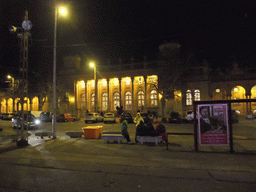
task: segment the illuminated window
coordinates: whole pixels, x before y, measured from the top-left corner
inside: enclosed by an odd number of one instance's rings
[[[139,108],[140,106],[144,106],[144,92],[143,91],[139,91],[138,94],[138,104]]]
[[[107,111],[108,105],[108,97],[107,93],[103,93],[102,96],[102,109],[103,111]]]
[[[105,88],[107,86],[107,82],[106,79],[104,79],[103,78],[102,83]]]
[[[95,104],[95,94],[94,92],[91,96],[91,107],[93,108]]]
[[[58,107],[59,108],[60,108],[61,100],[59,96],[58,98],[58,103],[57,101],[58,105],[57,103]]]
[[[95,80],[92,80],[91,83],[92,87],[95,87]]]
[[[120,107],[120,96],[118,92],[115,92],[114,95],[114,109],[115,111],[117,106]]]
[[[85,83],[82,79],[82,81],[80,81],[81,88],[85,88]]]
[[[132,80],[128,77],[126,77],[126,85],[130,85],[131,81]]]
[[[191,90],[187,90],[186,97],[186,105],[192,105],[192,95]]]
[[[157,98],[157,91],[156,90],[152,90],[150,94],[150,100],[151,106],[157,106],[158,105]]]
[[[118,78],[115,78],[114,81],[114,86],[118,86],[119,82]]]
[[[195,90],[194,92],[195,96],[194,94],[195,100],[196,101],[200,101],[200,90]]]
[[[156,82],[156,76],[152,76],[151,79],[151,81],[154,85]]]
[[[139,77],[138,80],[138,81],[141,86],[142,82],[142,77]]]
[[[85,94],[84,93],[80,95],[81,99],[81,107],[82,109],[85,108]]]
[[[131,110],[132,108],[132,95],[130,91],[129,91],[125,93],[125,109],[127,110]]]

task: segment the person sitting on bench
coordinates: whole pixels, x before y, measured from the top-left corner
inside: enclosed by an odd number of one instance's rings
[[[152,124],[153,123],[148,122],[145,126],[145,130],[144,135],[147,136],[159,136],[159,133],[157,133]]]
[[[155,128],[155,130],[161,137],[162,135],[162,138],[166,143],[167,139],[167,135],[165,126],[160,122],[157,122],[157,124]]]

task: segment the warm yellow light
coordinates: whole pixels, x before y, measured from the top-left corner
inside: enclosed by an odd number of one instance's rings
[[[126,85],[130,85],[131,81],[132,80],[128,77],[126,77]]]
[[[160,95],[159,93],[159,99],[163,98],[162,97],[161,93]]]
[[[119,80],[118,82],[118,78],[115,78],[114,81],[114,86],[118,86]]]
[[[73,98],[75,97],[69,97],[69,102],[73,103],[75,99]]]
[[[67,9],[64,7],[60,7],[59,9],[59,13],[64,16],[67,15]]]
[[[90,63],[90,67],[94,67],[95,66],[94,63]]]
[[[238,88],[234,88],[235,93],[236,92],[240,90]]]
[[[107,86],[107,82],[106,79],[102,79],[102,83],[105,88]]]
[[[10,79],[13,77],[9,75],[8,74],[7,78]]]
[[[80,80],[81,88],[85,88],[85,83],[83,79],[81,82]]]
[[[218,89],[214,90],[218,93],[220,92],[220,89]]]

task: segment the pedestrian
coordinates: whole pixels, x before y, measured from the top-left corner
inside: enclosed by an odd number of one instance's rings
[[[157,124],[155,128],[155,130],[161,137],[162,135],[162,139],[166,142],[167,142],[167,135],[165,126],[160,122],[157,122]]]
[[[154,110],[152,113],[153,117],[153,121],[156,115],[156,112]]]
[[[138,143],[137,137],[138,133],[138,132],[142,132],[144,128],[144,119],[142,118],[140,113],[138,112],[134,120],[134,122],[136,125],[136,131],[135,138],[135,142]]]
[[[151,122],[147,122],[145,126],[145,136],[159,136],[159,133],[157,133],[153,126]]]
[[[148,108],[147,113],[147,115],[150,116],[150,112]]]
[[[124,120],[122,123],[121,129],[121,133],[127,141],[128,144],[133,144],[133,143],[130,139],[128,131],[128,124],[127,120]]]

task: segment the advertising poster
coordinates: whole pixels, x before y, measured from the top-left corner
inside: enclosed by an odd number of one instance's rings
[[[198,116],[199,140],[199,144],[202,145],[228,145],[229,143],[229,136],[228,115],[228,105],[226,104],[201,104],[203,105],[198,105]]]

